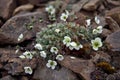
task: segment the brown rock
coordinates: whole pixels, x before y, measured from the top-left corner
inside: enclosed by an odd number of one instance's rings
[[[113,66],[117,68],[118,69],[120,69],[120,56],[115,56],[117,57],[113,57],[113,63],[112,61]]]
[[[8,71],[8,73],[12,74],[13,75],[18,75],[22,73],[24,73],[23,67],[28,66],[29,66],[33,69],[36,68],[37,62],[37,58],[33,58],[32,60],[26,59],[20,59],[19,56],[23,53],[20,51],[16,54],[14,49],[8,49],[0,48],[0,60],[2,65],[3,65],[2,69],[4,69]]]
[[[89,2],[84,5],[83,8],[83,9],[88,11],[92,11],[96,10],[101,3],[101,0],[89,0]]]
[[[28,0],[29,2],[30,3],[34,5],[40,6],[42,4],[40,3],[44,3],[50,0]]]
[[[118,31],[116,30],[120,30],[120,28],[116,21],[114,20],[110,17],[106,17],[106,21],[109,26],[110,30],[113,32]]]
[[[107,0],[108,3],[115,6],[120,6],[120,1],[118,0]]]
[[[95,67],[92,61],[93,60],[85,60],[77,58],[73,59],[72,60],[71,56],[65,56],[65,59],[59,63],[62,65],[76,73],[77,73],[82,76],[85,80],[91,80],[90,77],[90,73],[94,71]]]
[[[53,70],[46,67],[45,64],[41,64],[41,62],[38,67],[35,71],[33,78],[37,80],[79,80],[75,74],[71,71],[70,70],[63,67],[58,70]]]
[[[10,19],[1,27],[0,34],[1,38],[0,36],[0,44],[16,44],[22,42],[26,40],[28,40],[36,36],[36,32],[40,31],[41,29],[41,27],[46,27],[47,23],[46,18],[46,14],[38,12],[34,12],[36,13],[29,13],[22,15],[18,15],[14,17],[13,17]],[[18,40],[18,38],[21,33],[23,34],[23,38],[22,40],[18,42],[17,38]],[[29,26],[33,26],[33,28],[31,29],[29,29]],[[38,21],[42,18],[43,20],[43,22]]]
[[[108,36],[112,33],[109,29],[103,28],[103,32],[101,34],[103,37],[107,37]]]
[[[106,16],[111,17],[119,24],[120,27],[120,7],[117,7],[110,10],[111,11],[106,12]]]
[[[72,12],[79,12],[82,8],[89,0],[80,0],[80,1],[72,6]]]
[[[73,4],[78,2],[80,0],[70,0],[69,3],[69,4]]]
[[[108,48],[112,50],[113,51],[120,51],[120,30],[118,31],[117,31],[113,33],[107,37],[105,42],[107,43]]]
[[[1,80],[17,80],[15,79],[9,75],[7,76],[6,76],[0,79]]]
[[[0,28],[3,24],[2,20],[1,19],[0,22]]]
[[[80,13],[77,13],[75,14],[77,18],[76,19],[72,17],[70,17],[69,16],[68,21],[75,22],[80,25],[85,25],[86,16],[84,14]]]
[[[104,60],[102,61],[109,62],[110,64],[111,58],[109,54],[108,56],[108,53],[101,51],[97,52],[92,53],[95,55],[92,57],[92,61],[95,63],[98,63],[99,60]]]
[[[29,3],[28,0],[17,0],[18,4],[21,5]]]
[[[0,62],[0,70],[3,66]]]
[[[27,76],[22,76],[21,80],[29,80]]]
[[[16,0],[0,0],[0,17],[5,18],[3,19],[7,19],[11,17],[14,9],[15,9],[16,5]]]
[[[26,5],[22,5],[18,7],[14,10],[13,15],[14,15],[22,11],[29,11],[33,9],[35,7],[31,4],[24,4]]]
[[[100,14],[105,14],[106,9],[104,5],[102,3],[99,8],[98,6],[97,12],[98,10]]]

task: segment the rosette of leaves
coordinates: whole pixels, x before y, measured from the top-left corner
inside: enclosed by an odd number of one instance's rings
[[[78,44],[82,43],[81,44],[87,43],[90,44],[91,39],[93,39],[95,37],[92,33],[92,29],[90,28],[85,28],[84,26],[80,26],[75,23],[71,22],[66,22],[68,23],[55,23],[51,25],[48,25],[48,27],[44,28],[39,32],[37,34],[36,42],[42,45],[43,46],[43,50],[47,53],[47,58],[49,59],[53,58],[51,59],[55,59],[54,55],[56,54],[52,54],[50,51],[50,48],[53,47],[57,47],[59,51],[58,54],[62,54],[71,52],[68,48],[66,53],[65,51],[66,47],[63,43],[64,36],[69,36],[72,40],[73,41],[74,41]],[[56,29],[59,29],[59,32],[56,32]]]

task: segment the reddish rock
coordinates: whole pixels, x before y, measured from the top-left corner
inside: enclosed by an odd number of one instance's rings
[[[119,24],[120,27],[120,7],[117,7],[110,10],[111,11],[106,12],[106,16],[111,17]]]
[[[101,3],[101,0],[89,0],[89,2],[84,5],[83,8],[84,10],[91,11],[95,11]]]
[[[30,40],[31,38],[35,37],[37,32],[41,30],[42,27],[46,27],[47,23],[46,14],[38,12],[34,12],[36,13],[28,13],[23,15],[19,15],[15,16],[10,19],[1,27],[0,32],[0,37],[1,35],[0,40],[0,44],[16,44],[22,42],[26,40]],[[17,40],[19,36],[22,32],[23,36],[23,39],[22,40],[18,42],[18,40]],[[30,26],[32,25],[34,27],[31,29],[27,28]],[[43,22],[38,21],[42,18],[43,20]]]
[[[120,30],[118,31],[117,31],[108,36],[105,41],[106,42],[109,49],[113,51],[120,51]]]
[[[72,59],[71,56],[65,56],[65,59],[59,63],[63,66],[64,66],[69,69],[76,73],[77,73],[81,76],[86,80],[91,80],[90,77],[90,73],[94,71],[95,67],[92,61],[93,60],[85,60],[78,58]]]
[[[0,17],[3,17],[1,18],[7,19],[11,17],[13,12],[16,7],[16,0],[0,0]]]

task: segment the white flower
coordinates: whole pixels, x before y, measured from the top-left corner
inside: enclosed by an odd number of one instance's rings
[[[25,59],[25,56],[24,55],[20,55],[19,58],[24,59]]]
[[[102,26],[99,26],[95,29],[93,29],[93,34],[95,34],[102,33],[103,29],[102,31]]]
[[[82,44],[78,45],[74,48],[77,50],[80,50],[78,49],[83,48],[83,45]]]
[[[55,23],[54,24],[50,24],[46,26],[49,27],[49,28],[57,26]]]
[[[23,39],[23,34],[20,34],[18,38],[18,42],[19,41]]]
[[[103,27],[101,26],[99,26],[97,27],[98,33],[102,33],[103,29]]]
[[[34,55],[36,54],[36,51],[31,51],[31,54]]]
[[[59,33],[60,31],[60,29],[55,29],[55,32]]]
[[[68,47],[70,45],[71,39],[69,36],[65,36],[63,41],[64,42],[62,43]]]
[[[94,34],[98,34],[98,30],[97,29],[93,29],[92,33]]]
[[[97,38],[94,39],[96,40],[91,40],[92,46],[95,51],[97,51],[99,47],[103,47],[101,46],[103,45],[101,40],[98,36]]]
[[[76,47],[77,47],[77,43],[75,42],[70,42],[69,49],[72,50]]]
[[[41,44],[37,43],[39,44],[37,44],[33,47],[35,47],[35,49],[42,50],[43,49]]]
[[[45,51],[41,51],[40,54],[41,57],[46,58],[47,56],[46,52]]]
[[[52,60],[48,60],[48,63],[46,65],[48,68],[55,69],[56,65],[57,67],[57,62]]]
[[[96,15],[95,17],[95,22],[98,24],[100,24],[100,21]]]
[[[50,5],[51,6],[46,7],[45,9],[48,13],[53,14],[55,14],[55,8],[54,7]]]
[[[62,61],[64,59],[63,55],[59,54],[60,55],[57,55],[56,59],[60,61]]]
[[[91,22],[91,19],[87,19],[86,22],[87,23],[86,26],[90,26]]]
[[[58,53],[58,49],[55,47],[51,47],[50,52],[57,54]]]
[[[19,52],[19,49],[18,49],[14,52],[17,53]]]
[[[53,26],[49,24],[49,25],[46,26],[49,28],[53,27]]]
[[[61,20],[66,21],[68,17],[68,15],[66,13],[62,13],[60,17]]]
[[[33,58],[33,54],[32,56],[31,52],[27,51],[22,54],[28,59],[32,59]]]
[[[24,67],[25,73],[30,74],[34,73],[32,72],[34,71],[30,68],[32,67],[27,66],[28,67]]]
[[[69,13],[66,9],[64,14],[63,12],[60,17],[61,20],[66,21],[69,15]]]
[[[31,25],[30,24],[29,29],[31,29],[35,26]]]
[[[68,15],[70,14],[66,9],[65,11],[66,15],[70,16]]]
[[[71,56],[70,58],[72,59],[76,59],[76,57]]]

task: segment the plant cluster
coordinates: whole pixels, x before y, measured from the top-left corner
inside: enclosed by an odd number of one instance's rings
[[[95,20],[95,21],[99,26],[95,29],[92,29],[91,24],[91,19],[87,19],[86,22],[85,26],[80,26],[82,25],[77,24],[74,22],[68,22],[67,20],[69,16],[71,16],[72,15],[68,12],[70,11],[65,10],[65,12],[63,12],[59,18],[60,18],[61,22],[56,22],[48,25],[39,32],[37,33],[36,44],[35,43],[34,47],[36,50],[36,52],[35,53],[39,54],[38,55],[46,60],[47,60],[46,66],[49,68],[54,69],[55,69],[58,64],[57,61],[61,61],[64,60],[64,55],[66,55],[66,53],[74,50],[77,51],[79,51],[85,47],[84,44],[91,46],[89,50],[93,50],[97,51],[99,48],[103,46],[103,44],[101,38],[99,36],[100,33],[102,33],[102,26],[99,25],[100,22],[100,21],[96,15]],[[52,16],[52,20],[56,20],[56,9],[51,5],[47,7],[46,6],[45,10],[48,14],[50,21]],[[23,55],[18,56],[23,59],[25,58],[30,59],[34,56],[34,53],[30,51],[27,51],[22,54]],[[32,73],[32,69],[31,68],[27,66],[28,67],[24,67],[25,71],[25,73],[31,74]],[[22,40],[23,36],[24,38],[23,34],[20,34],[19,38],[18,36],[18,41]]]

